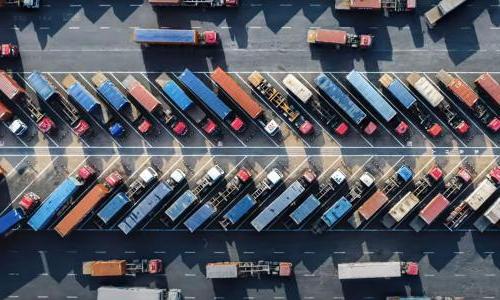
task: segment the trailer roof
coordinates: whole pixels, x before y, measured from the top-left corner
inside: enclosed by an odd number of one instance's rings
[[[449,200],[440,193],[434,197],[421,211],[419,214],[420,218],[428,224],[428,225],[432,223],[439,215],[449,204]]]
[[[339,279],[351,279],[374,278],[378,278],[401,277],[401,267],[400,262],[365,262],[363,263],[344,263],[338,264],[338,271]]]
[[[165,212],[166,215],[173,221],[175,221],[191,204],[195,202],[198,198],[191,190],[186,190],[181,196],[177,198],[173,204],[172,203]]]
[[[350,3],[351,8],[357,8],[361,9],[365,8],[372,9],[377,9],[381,8],[381,1],[379,0],[351,0],[351,5]]]
[[[9,74],[2,70],[0,70],[0,89],[7,98],[12,100],[20,94],[25,92],[25,91]]]
[[[190,232],[194,232],[217,211],[216,207],[213,206],[212,203],[208,202],[206,203],[205,203],[188,218],[184,223],[184,224],[188,229]]]
[[[134,38],[135,42],[142,43],[164,43],[191,44],[195,43],[195,30],[164,29],[152,29],[136,28],[134,31]]]
[[[321,218],[328,226],[332,226],[333,225],[343,217],[352,207],[352,205],[346,197],[343,196],[333,204],[328,210],[324,212]]]
[[[373,216],[389,199],[386,194],[379,190],[378,190],[371,196],[359,207],[358,212],[362,215],[365,220],[367,220]]]
[[[475,83],[483,89],[499,106],[500,104],[500,84],[488,73],[484,73],[475,80]]]
[[[494,194],[497,189],[495,185],[488,179],[486,177],[477,187],[464,201],[475,211],[480,208],[480,206]]]
[[[316,32],[316,41],[322,43],[326,43],[345,44],[347,41],[347,31],[328,29],[317,29]]]
[[[111,260],[107,261],[95,261],[95,262],[91,264],[91,275],[94,276],[120,276],[125,274],[126,272],[126,264],[127,264],[125,260]]]
[[[20,221],[24,218],[24,214],[20,208],[16,208],[18,209],[12,209],[10,210],[6,213],[1,216],[0,217],[0,236],[5,234],[10,230]]]
[[[128,75],[123,81],[123,85],[125,86],[128,91],[140,105],[150,113],[155,111],[156,109],[161,108],[161,104],[159,100],[147,89],[138,81],[132,75]]]
[[[156,289],[137,287],[130,288],[130,287],[123,288],[119,287],[99,287],[97,290],[97,300],[160,300],[165,300],[164,296],[165,292],[163,289]]]
[[[256,203],[256,202],[251,195],[247,194],[236,203],[224,216],[225,217],[233,224],[237,223]]]
[[[120,192],[114,196],[113,197],[97,214],[100,219],[106,224],[116,215],[116,213],[120,211],[126,204],[130,202],[130,200],[126,195],[124,192]]]
[[[500,198],[499,198],[485,211],[484,216],[493,224],[495,224],[499,222],[500,220]]]
[[[321,203],[320,202],[314,195],[311,195],[303,201],[290,215],[290,217],[297,225],[303,222],[315,209],[319,207]]]
[[[48,81],[43,74],[38,71],[34,71],[29,75],[27,79],[30,85],[35,91],[40,98],[44,101],[46,101],[50,98],[55,94],[55,89]]]
[[[206,266],[206,277],[210,279],[225,278],[237,278],[238,276],[238,263],[236,262],[227,262],[223,263],[208,263]]]

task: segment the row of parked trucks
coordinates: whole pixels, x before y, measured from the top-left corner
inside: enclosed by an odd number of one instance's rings
[[[409,74],[406,79],[411,90],[403,82],[389,74],[384,74],[378,79],[386,94],[381,92],[361,73],[353,70],[344,77],[358,99],[377,113],[374,119],[363,106],[358,105],[336,80],[325,74],[319,75],[313,80],[319,91],[318,95],[294,74],[288,74],[282,81],[287,93],[297,100],[297,104],[275,87],[260,72],[254,72],[246,78],[258,96],[271,105],[300,135],[307,136],[314,133],[314,126],[305,113],[306,110],[314,113],[326,129],[339,136],[346,135],[351,124],[368,136],[377,132],[377,117],[399,136],[408,136],[409,125],[401,113],[406,111],[409,118],[430,137],[437,138],[444,132],[439,122],[429,111],[433,110],[457,134],[466,136],[471,126],[460,111],[427,76],[416,73]],[[85,84],[72,75],[66,76],[62,82],[68,97],[62,96],[42,73],[36,71],[27,76],[27,82],[36,92],[40,100],[53,107],[80,137],[91,131],[87,116],[104,127],[117,139],[125,133],[125,123],[130,123],[139,134],[147,134],[152,131],[154,119],[178,136],[186,136],[189,130],[188,122],[166,103],[161,101],[131,74],[117,85],[102,73],[95,74],[87,84],[96,90],[97,97],[92,94]],[[279,130],[279,123],[266,115],[261,103],[257,101],[236,82],[231,75],[217,67],[210,77],[216,86],[218,93],[188,69],[174,79],[164,72],[154,80],[174,106],[210,137],[220,141],[221,126],[226,126],[237,134],[246,130],[250,118],[269,135],[274,136]],[[494,108],[500,103],[500,86],[489,73],[482,74],[475,81],[478,87],[477,92],[459,77],[442,70],[436,74],[437,80],[490,132],[495,133],[500,129],[500,121]],[[22,108],[44,134],[50,134],[58,128],[55,123],[8,73],[0,71],[0,91],[10,100],[0,102],[0,118],[17,136],[25,133],[28,127],[8,106],[12,103]],[[486,98],[493,100],[489,104],[485,102]],[[80,110],[86,113],[86,118],[81,114]]]
[[[193,186],[181,192],[186,183],[186,175],[179,169],[174,170],[166,180],[153,167],[148,167],[125,183],[125,189],[120,188],[124,183],[122,175],[115,171],[106,175],[100,183],[95,184],[96,171],[92,166],[86,165],[78,170],[77,174],[69,176],[48,195],[38,208],[34,210],[41,198],[32,193],[27,193],[15,207],[0,217],[0,234],[5,234],[19,227],[25,220],[33,230],[38,231],[51,227],[62,237],[68,236],[85,218],[92,214],[98,227],[117,227],[127,235],[136,230],[154,215],[160,214],[160,220],[168,226],[184,218],[183,225],[193,233],[235,199],[234,203],[218,221],[222,228],[228,230],[237,225],[282,182],[284,176],[279,169],[272,169],[263,180],[255,184],[253,192],[240,195],[253,179],[251,170],[242,167],[236,170],[234,176],[221,188],[220,183],[227,173],[218,165],[211,167]],[[315,172],[308,168],[282,192],[278,195],[251,220],[250,224],[259,232],[271,226],[286,214],[283,223],[286,228],[298,228],[313,216],[316,211],[323,209],[318,220],[312,222],[312,233],[321,234],[334,226],[354,210],[346,222],[354,228],[359,228],[370,222],[385,206],[391,206],[382,218],[382,224],[388,228],[394,228],[404,221],[414,210],[419,210],[409,224],[417,233],[434,222],[448,210],[444,225],[451,230],[458,228],[468,217],[482,208],[493,198],[500,184],[500,167],[494,167],[489,173],[461,203],[451,208],[452,203],[472,183],[474,172],[467,166],[459,168],[447,178],[438,166],[431,167],[425,174],[414,180],[410,190],[392,204],[395,195],[401,193],[414,177],[413,171],[404,163],[377,188],[375,176],[366,171],[345,189],[347,177],[341,169],[335,170],[326,182],[318,184]],[[480,231],[498,222],[500,215],[500,201],[496,200],[474,224]],[[322,205],[332,198],[336,200],[329,206]],[[204,201],[206,195],[213,192],[214,196]],[[85,188],[83,195],[77,196]],[[315,185],[314,191],[308,192]]]

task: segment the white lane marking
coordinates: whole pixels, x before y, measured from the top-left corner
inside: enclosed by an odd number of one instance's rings
[[[51,28],[49,27],[39,27],[40,30],[48,30]]]
[[[184,251],[184,254],[196,254],[196,251]]]
[[[243,254],[255,254],[255,252],[253,251],[243,251]]]
[[[8,273],[9,276],[19,276],[19,273]]]
[[[106,29],[110,29],[110,27],[108,26],[102,26],[99,28],[103,30]]]
[[[283,7],[290,7],[293,5],[291,4],[281,4],[278,6]]]
[[[435,274],[424,274],[424,277],[435,277]]]
[[[184,273],[185,277],[196,277],[196,274],[190,273],[185,273],[185,275]]]
[[[494,251],[484,251],[483,253],[487,255],[489,254],[493,254],[496,252]]]
[[[233,27],[229,26],[220,26],[221,29],[230,29]]]
[[[488,274],[484,274],[484,276],[489,277],[495,277],[496,275],[497,274],[490,273]]]
[[[292,29],[292,27],[290,26],[283,26],[282,29]]]
[[[105,254],[108,252],[106,251],[94,251],[94,253],[99,254]]]
[[[309,4],[310,7],[319,7],[322,5],[320,4]]]
[[[82,7],[82,5],[80,4],[70,4],[69,7]]]
[[[79,27],[69,27],[70,30],[78,30],[81,28]]]
[[[124,251],[125,254],[134,254],[137,252],[135,251]]]
[[[164,254],[167,252],[165,251],[155,251],[152,253],[157,254]]]
[[[283,254],[286,252],[282,251],[274,251],[273,254]]]
[[[16,298],[16,299],[20,297],[16,295],[11,295],[9,296],[8,297],[8,298],[12,298],[12,299]]]
[[[314,254],[317,252],[311,251],[305,251],[302,253],[307,254]]]
[[[109,4],[99,4],[100,7],[111,7],[111,5]]]
[[[212,253],[217,254],[225,254],[225,251],[215,251]]]
[[[465,277],[468,275],[464,274],[454,274],[455,277]]]
[[[254,29],[260,29],[263,27],[259,26],[250,26],[247,28]]]
[[[128,6],[133,7],[139,7],[143,5],[141,4],[131,4]]]
[[[313,274],[305,274],[302,276],[307,277],[314,277],[317,275]]]
[[[344,251],[337,251],[333,252],[333,254],[346,254],[346,252]]]
[[[499,30],[500,28],[500,27],[490,27],[491,30]]]

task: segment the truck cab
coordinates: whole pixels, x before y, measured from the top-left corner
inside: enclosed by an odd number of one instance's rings
[[[401,265],[402,274],[413,276],[418,276],[419,272],[419,268],[418,263],[414,262],[402,262]]]
[[[19,49],[17,46],[10,43],[6,43],[8,44],[1,44],[0,54],[0,58],[14,58],[19,56]]]
[[[371,35],[367,35],[363,34],[359,36],[359,45],[362,49],[371,47],[371,46],[373,42],[373,38]]]
[[[161,259],[151,259],[148,264],[148,273],[153,274],[157,274],[162,272],[163,270],[163,264]]]
[[[15,119],[8,127],[8,129],[17,136],[21,136],[26,132],[28,128],[26,124],[22,121],[18,119]]]
[[[203,41],[205,45],[217,45],[218,43],[218,37],[216,31],[206,31],[202,33],[203,39]]]

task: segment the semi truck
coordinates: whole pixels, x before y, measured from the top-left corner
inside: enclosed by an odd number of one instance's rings
[[[95,223],[100,228],[110,224],[124,209],[132,203],[137,202],[144,193],[158,178],[158,174],[153,167],[147,167],[130,183],[126,192],[121,191],[114,196],[98,211],[97,215],[98,217]]]
[[[492,197],[497,190],[500,183],[500,167],[496,167],[491,170],[487,177],[482,181],[478,185],[471,194],[456,207],[452,211],[446,219],[444,225],[450,230],[457,228],[473,213],[479,210],[486,201]]]
[[[446,15],[457,8],[462,4],[466,2],[466,0],[443,0],[439,2],[437,6],[435,6],[429,10],[424,14],[426,21],[426,22],[430,28],[433,28],[439,20],[440,20]]]
[[[442,69],[436,74],[437,79],[458,99],[471,110],[473,115],[485,126],[495,134],[500,128],[500,120],[492,110],[484,103],[480,99],[476,93],[469,85],[459,78],[453,76]]]
[[[335,4],[335,10],[338,10],[342,11],[347,10],[383,10],[387,12],[405,12],[414,11],[416,7],[416,0],[337,0]]]
[[[447,182],[445,184],[445,191],[437,194],[418,214],[409,224],[411,228],[417,232],[419,232],[429,225],[442,214],[445,209],[448,208],[453,199],[471,182],[472,177],[469,171],[465,168],[460,168],[456,174]]]
[[[213,136],[220,132],[217,123],[209,117],[206,114],[198,105],[191,100],[178,84],[171,79],[166,73],[162,73],[156,80],[156,83],[161,87],[164,92],[175,105],[197,125],[202,128],[204,132],[208,134]]]
[[[7,98],[13,102],[16,103],[27,111],[29,116],[34,122],[42,133],[46,134],[51,132],[55,130],[56,126],[53,120],[44,113],[43,113],[39,107],[37,107],[29,97],[24,89],[8,74],[4,71],[0,69],[0,89]]]
[[[180,76],[178,76],[179,81],[202,103],[220,119],[230,126],[231,130],[238,133],[244,131],[246,125],[243,119],[234,111],[223,102],[216,94],[193,73],[188,69],[186,68]]]
[[[365,112],[356,104],[350,99],[348,95],[341,90],[326,74],[322,73],[314,79],[315,84],[316,84],[321,92],[325,94],[326,98],[331,101],[343,111],[356,126],[362,130],[364,134],[368,135],[372,135],[376,130],[377,126]]]
[[[164,105],[145,87],[131,75],[128,75],[122,83],[128,92],[143,109],[160,120],[162,122],[177,136],[185,136],[188,132],[188,128],[187,124],[171,111],[171,110],[168,106]]]
[[[409,115],[430,137],[435,138],[439,137],[442,133],[442,128],[432,116],[430,112],[412,95],[401,81],[392,77],[392,76],[386,73],[381,76],[379,81],[383,87],[385,87],[392,97],[409,112]]]
[[[224,170],[220,166],[216,165],[211,167],[203,177],[197,181],[194,187],[186,191],[180,196],[165,210],[164,215],[161,219],[162,222],[167,225],[170,223],[177,221],[180,216],[190,207],[196,202],[201,200],[209,191],[211,189],[220,181],[221,181],[225,174]]]
[[[312,226],[312,232],[315,234],[322,234],[330,228],[334,226],[351,210],[355,203],[368,196],[372,192],[375,185],[375,178],[368,172],[364,172],[357,181],[356,180],[347,193],[330,206]]]
[[[480,91],[487,95],[492,101],[492,103],[496,104],[497,106],[500,105],[500,84],[493,78],[491,74],[487,73],[484,73],[478,77],[474,82],[479,87]]]
[[[442,116],[447,124],[459,135],[465,135],[469,130],[470,126],[464,119],[451,105],[430,81],[429,79],[417,73],[411,73],[406,79],[410,86],[414,88],[427,102],[433,109],[436,109],[438,113]]]
[[[134,42],[138,43],[145,46],[152,45],[175,46],[213,46],[218,44],[218,34],[214,31],[206,31],[202,32],[190,29],[154,29],[134,28],[133,38]]]
[[[349,127],[333,109],[329,104],[320,102],[319,98],[313,97],[313,93],[297,78],[292,74],[288,74],[282,81],[285,87],[296,97],[303,103],[314,110],[319,118],[327,127],[330,131],[340,136],[344,136],[347,134]]]
[[[218,67],[211,73],[211,78],[226,95],[230,99],[252,119],[262,127],[268,135],[274,136],[279,130],[279,124],[274,120],[265,120],[264,111],[259,103],[243,90],[239,84],[228,74],[219,67]]]
[[[103,124],[110,134],[114,137],[120,137],[125,133],[125,129],[122,123],[118,119],[117,117],[112,115],[109,110],[84,87],[73,75],[69,74],[63,79],[62,84],[70,98],[74,101],[85,111],[95,118],[99,123]]]
[[[234,7],[238,7],[239,3],[239,0],[147,0],[153,7],[158,6],[177,6],[200,7],[226,7],[230,8]]]
[[[279,217],[287,208],[298,200],[300,196],[304,194],[309,187],[315,182],[317,177],[313,170],[307,168],[300,178],[291,183],[287,189],[276,198],[266,207],[251,221],[251,225],[259,232],[265,229],[271,222]]]
[[[152,124],[151,121],[144,117],[134,104],[131,103],[123,93],[119,90],[117,86],[102,73],[98,71],[91,79],[91,80],[99,95],[103,99],[119,113],[123,116],[142,134],[146,134],[150,132],[152,128]]]
[[[317,192],[312,194],[308,197],[294,210],[290,213],[287,220],[284,224],[286,228],[292,228],[298,226],[304,222],[310,215],[320,207],[322,202],[325,202],[332,197],[334,193],[339,191],[346,183],[346,175],[338,168],[329,178],[328,182],[321,184]]]
[[[208,263],[206,266],[206,277],[209,279],[228,279],[252,277],[259,277],[263,275],[282,277],[292,277],[293,267],[291,262],[287,262],[259,261],[257,262],[224,262]]]
[[[30,85],[35,91],[39,98],[48,105],[53,106],[60,114],[63,119],[68,123],[75,134],[80,137],[90,132],[90,124],[84,119],[83,119],[78,110],[72,103],[57,93],[55,88],[47,79],[43,74],[38,71],[34,71],[28,76],[27,80]]]
[[[135,276],[138,274],[157,274],[163,272],[163,264],[161,259],[142,259],[138,260],[133,260],[129,262],[126,260],[112,260],[86,261],[82,263],[82,274],[91,276],[92,277],[110,277],[131,276]]]
[[[313,134],[314,130],[313,124],[303,116],[301,112],[294,106],[275,88],[258,72],[256,71],[249,75],[247,79],[253,88],[254,88],[281,113],[294,127],[301,134],[305,136]]]
[[[495,202],[474,222],[474,226],[481,232],[484,232],[489,226],[494,225],[498,223],[500,219],[500,197],[495,200]]]
[[[409,128],[408,124],[402,120],[402,116],[397,112],[371,84],[366,77],[359,72],[352,70],[346,77],[347,80],[362,97],[394,130],[400,137],[406,134]]]
[[[97,289],[97,300],[114,300],[118,299],[127,300],[182,300],[182,293],[180,289],[171,289],[167,290],[163,289],[139,287],[114,287],[108,286],[102,287],[102,286]]]
[[[348,220],[348,221],[353,228],[358,228],[365,222],[374,216],[381,209],[386,205],[395,194],[413,178],[413,172],[408,166],[402,165],[391,177],[384,182],[382,189],[378,190],[363,203],[353,214]]]
[[[0,8],[7,6],[16,6],[20,8],[27,9],[38,9],[40,6],[40,1],[38,0],[0,0]]]
[[[396,261],[392,262],[371,262],[349,263],[342,263],[338,264],[338,275],[340,280],[356,279],[385,278],[396,278],[404,276],[418,276],[419,272],[419,265],[415,262],[401,262]]]
[[[226,185],[225,189],[217,194],[217,195],[197,209],[184,223],[187,229],[192,233],[195,231],[217,212],[221,207],[231,199],[238,195],[242,190],[246,186],[250,183],[252,176],[250,172],[246,168],[241,168],[236,174]]]
[[[163,204],[165,200],[173,194],[175,190],[179,188],[186,180],[186,176],[180,169],[176,169],[170,176],[169,180],[162,181],[138,203],[120,223],[118,226],[122,232],[128,235],[130,233],[140,225],[147,217],[152,215],[155,210]]]
[[[21,120],[19,118],[15,117],[13,111],[8,107],[1,100],[0,102],[0,121],[4,122],[8,129],[17,136],[22,136],[28,129],[27,125]]]
[[[418,204],[422,202],[437,186],[438,184],[442,182],[443,172],[438,166],[433,166],[427,173],[414,183],[414,188],[403,196],[388,212],[382,219],[382,224],[387,228],[391,228],[400,223],[405,217],[409,215],[412,210],[416,208]]]
[[[225,231],[231,226],[233,226],[239,222],[242,218],[254,208],[258,201],[262,200],[275,188],[282,182],[284,176],[280,170],[273,168],[266,176],[266,178],[257,185],[255,191],[244,196],[230,209],[227,211],[219,222],[219,223]]]
[[[123,178],[118,171],[113,172],[104,179],[104,182],[96,184],[90,191],[86,193],[83,197],[65,216],[53,229],[63,238],[70,234],[86,216],[114,190],[122,184]]]
[[[19,55],[19,50],[18,46],[11,43],[7,43],[3,44],[0,44],[0,58],[17,58]]]
[[[48,225],[51,219],[60,211],[71,202],[71,200],[77,193],[81,186],[95,176],[96,172],[90,165],[85,165],[79,169],[76,176],[70,176],[57,186],[43,202],[40,207],[36,210],[27,223],[36,231],[44,230]]]
[[[373,42],[373,36],[366,34],[355,34],[349,33],[343,30],[323,29],[312,29],[308,30],[307,37],[307,42],[310,44],[317,44],[332,45],[339,49],[343,47],[366,49],[371,47]]]
[[[22,226],[22,221],[26,220],[40,202],[40,197],[36,194],[32,192],[24,194],[19,202],[18,207],[9,209],[6,213],[0,216],[0,237],[5,236]]]

